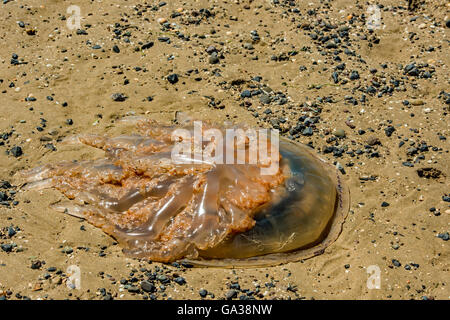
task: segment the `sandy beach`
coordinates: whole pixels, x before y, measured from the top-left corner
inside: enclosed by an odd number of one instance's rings
[[[0,7],[0,230],[0,299],[306,299],[450,299],[450,252],[449,248],[450,216],[450,124],[449,62],[450,8],[447,0],[420,1],[415,9],[408,10],[408,1],[381,0],[378,7],[369,7],[365,1],[338,0],[334,1],[239,0],[227,1],[102,1],[24,0],[1,2]],[[49,206],[65,197],[57,190],[21,191],[16,174],[22,170],[65,160],[87,160],[101,157],[104,153],[89,147],[61,143],[64,138],[82,133],[115,135],[133,133],[133,126],[120,124],[117,120],[125,116],[143,116],[166,123],[172,122],[178,110],[195,118],[220,122],[228,120],[257,127],[278,129],[284,137],[312,146],[317,155],[340,170],[351,195],[350,210],[339,238],[320,255],[310,259],[272,267],[228,269],[216,268],[193,268],[189,265],[157,263],[126,257],[115,240],[84,220],[54,211]],[[70,288],[70,272],[75,266],[80,274],[78,288]]]

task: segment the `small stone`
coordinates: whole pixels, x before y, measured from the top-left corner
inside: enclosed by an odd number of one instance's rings
[[[437,237],[445,241],[448,241],[450,237],[449,233],[447,232],[443,233],[438,234],[438,236]]]
[[[11,244],[1,244],[0,246],[3,251],[6,252],[11,252],[13,247],[13,245]]]
[[[42,262],[38,260],[34,261],[33,261],[31,265],[31,269],[37,270],[35,269],[40,269],[42,265]]]
[[[153,47],[154,43],[155,42],[149,42],[141,46],[141,49],[144,50],[148,49],[152,47]]]
[[[356,71],[352,71],[349,78],[351,79],[349,80],[356,80],[360,78],[359,73]]]
[[[393,133],[395,130],[396,129],[392,126],[388,126],[388,127],[384,129],[386,136],[390,137]]]
[[[396,267],[400,267],[401,265],[401,264],[398,260],[394,259],[392,259],[392,264]]]
[[[271,100],[272,100],[270,96],[266,94],[262,94],[260,97],[260,102],[264,104],[270,104]]]
[[[313,131],[311,127],[309,127],[305,128],[302,132],[302,135],[306,136],[310,136],[313,135]]]
[[[129,286],[127,290],[132,293],[138,293],[140,291],[139,287],[135,286]]]
[[[120,53],[120,48],[116,45],[115,44],[112,48],[113,52],[118,53]]]
[[[411,105],[415,106],[419,106],[424,105],[424,101],[419,99],[413,99],[415,100],[410,100]]]
[[[206,50],[206,52],[209,54],[213,54],[211,53],[217,52],[217,49],[213,46],[209,46]]]
[[[183,277],[179,276],[178,278],[177,276],[174,280],[177,284],[182,285],[186,283],[185,279]]]
[[[163,24],[167,22],[167,19],[163,18],[158,18],[157,21],[159,24]]]
[[[206,297],[208,293],[207,290],[203,289],[202,289],[200,290],[199,291],[199,295],[203,298],[205,298]]]
[[[384,201],[381,203],[381,207],[388,207],[390,204]]]
[[[15,234],[16,236],[16,232],[13,227],[9,227],[8,230],[8,237],[10,237],[10,238],[14,236]]]
[[[157,289],[156,288],[151,282],[145,280],[141,282],[141,287],[144,292],[153,292]]]
[[[245,91],[242,91],[240,96],[242,97],[240,98],[250,98],[251,96],[251,92],[248,90],[244,90]]]
[[[167,75],[167,79],[169,83],[174,84],[178,82],[179,81],[178,76],[177,74],[172,74],[168,76]]]
[[[254,48],[252,44],[247,42],[245,43],[244,43],[243,47],[248,50],[253,50]]]
[[[11,149],[10,151],[11,153],[14,157],[20,157],[23,153],[22,148],[20,146],[16,146],[12,148]]]
[[[127,98],[124,94],[120,93],[115,93],[111,95],[111,99],[114,101],[118,102],[122,102],[126,100]]]
[[[67,246],[63,248],[62,252],[66,254],[70,254],[73,253],[73,248],[72,248],[68,246]]]
[[[231,289],[226,293],[225,298],[228,300],[232,299],[236,297],[238,293],[236,290],[232,289]]]
[[[209,59],[209,63],[212,64],[216,64],[220,61],[218,56],[217,52],[213,52],[210,56]]]
[[[369,137],[367,141],[367,144],[371,146],[378,145],[382,144],[381,143],[380,140],[376,137]]]
[[[336,129],[333,133],[336,137],[340,138],[344,138],[346,135],[345,131],[342,129]]]

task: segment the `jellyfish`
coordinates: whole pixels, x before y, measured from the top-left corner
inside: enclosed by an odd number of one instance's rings
[[[142,117],[126,117],[119,122],[133,125],[137,132],[133,134],[110,137],[104,135],[82,134],[65,139],[64,143],[79,143],[104,150],[104,158],[84,161],[69,161],[45,165],[20,172],[19,177],[23,183],[22,191],[54,188],[65,195],[65,200],[52,204],[53,209],[84,219],[116,239],[127,256],[147,259],[166,263],[181,260],[197,266],[226,267],[250,267],[275,265],[308,258],[322,253],[340,235],[349,207],[349,193],[338,171],[314,154],[312,148],[279,136],[277,131],[229,123],[219,124],[194,120],[178,113],[174,124],[164,124]]]

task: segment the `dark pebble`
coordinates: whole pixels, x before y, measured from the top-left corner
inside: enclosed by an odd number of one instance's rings
[[[219,63],[220,60],[219,59],[217,52],[213,52],[210,56],[209,59],[209,63],[211,64],[215,64]]]
[[[141,290],[136,286],[130,286],[128,289],[129,292],[133,293],[137,293]]]
[[[251,96],[251,92],[248,90],[244,90],[245,91],[242,91],[240,96],[242,97],[240,98],[250,98]]]
[[[152,47],[153,47],[154,43],[155,42],[149,42],[147,43],[143,45],[142,45],[141,49],[144,50],[148,49]]]
[[[179,276],[178,278],[177,276],[174,280],[177,284],[182,285],[186,283],[185,279],[183,277]]]
[[[356,80],[360,78],[359,73],[356,71],[352,71],[349,78],[351,79],[349,80]]]
[[[20,146],[16,146],[12,148],[11,149],[10,151],[11,153],[14,157],[18,157],[22,155],[23,153],[22,148]]]
[[[400,267],[401,265],[401,264],[398,260],[394,259],[392,259],[392,264],[396,267]]]
[[[395,130],[396,129],[392,126],[388,126],[388,127],[384,129],[386,136],[390,137],[393,133]]]
[[[236,290],[232,289],[230,290],[226,293],[225,298],[228,300],[232,299],[236,297],[238,293]]]
[[[178,76],[177,74],[172,74],[168,76],[167,75],[167,79],[169,83],[174,84],[178,82],[179,81]]]
[[[156,287],[150,282],[145,280],[141,282],[141,287],[143,291],[148,293],[150,292],[154,292],[156,289]]]
[[[438,236],[437,237],[445,241],[448,241],[450,237],[449,233],[447,232],[443,233],[438,234]]]
[[[13,245],[11,244],[1,244],[0,246],[3,251],[7,252],[11,252],[13,247]]]

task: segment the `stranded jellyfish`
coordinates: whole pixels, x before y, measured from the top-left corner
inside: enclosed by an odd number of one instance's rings
[[[277,132],[226,123],[220,126],[207,122],[194,121],[181,114],[173,125],[165,125],[143,118],[123,118],[122,123],[132,123],[139,133],[114,137],[86,134],[67,139],[70,143],[76,142],[104,150],[105,158],[91,161],[71,161],[46,165],[20,173],[25,183],[24,190],[54,188],[63,193],[68,199],[52,205],[54,209],[85,219],[116,239],[128,256],[163,262],[185,260],[195,265],[231,267],[273,265],[308,258],[320,253],[339,236],[348,210],[349,195],[335,168],[316,157],[310,147],[279,137]]]

